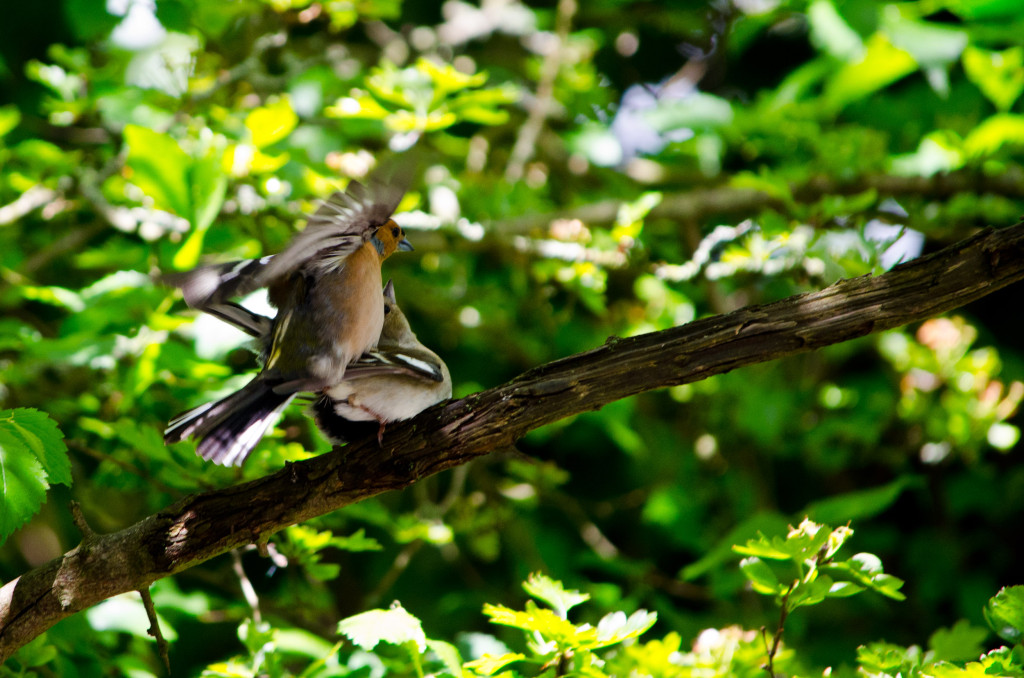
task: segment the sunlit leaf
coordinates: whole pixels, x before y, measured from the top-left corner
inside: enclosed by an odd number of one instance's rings
[[[984,609],[985,619],[989,626],[1003,639],[1012,643],[1019,643],[1024,637],[1024,586],[1018,585],[1002,588],[996,595],[989,600]]]
[[[1018,46],[999,52],[991,52],[972,45],[965,49],[962,58],[965,74],[999,110],[1005,112],[1009,110],[1024,91],[1024,47]]]
[[[298,117],[293,110],[288,97],[281,97],[275,101],[265,106],[254,109],[245,117],[245,126],[250,132],[252,144],[261,149],[271,145],[285,138],[294,130],[298,123]]]
[[[881,33],[875,33],[865,42],[866,52],[860,61],[846,65],[835,74],[825,85],[824,99],[831,109],[839,109],[893,83],[915,71],[919,66],[910,53],[893,45],[891,41]]]
[[[532,596],[550,605],[554,611],[564,618],[570,609],[588,600],[590,596],[575,590],[566,590],[561,582],[554,580],[541,573],[532,573],[523,584],[524,590]]]
[[[372,610],[346,618],[338,623],[338,632],[344,635],[365,650],[372,650],[380,641],[396,645],[411,642],[423,653],[426,648],[426,638],[420,620],[406,611],[401,605],[396,603],[388,610],[378,609]]]
[[[185,218],[190,218],[192,214],[188,174],[192,161],[172,137],[133,125],[127,125],[123,131],[128,149],[126,167],[130,171],[128,178],[153,200],[155,207],[170,211]]]
[[[501,655],[485,655],[479,658],[465,663],[465,668],[470,669],[479,674],[489,676],[493,675],[509,664],[526,659],[526,655],[519,653],[508,653]]]

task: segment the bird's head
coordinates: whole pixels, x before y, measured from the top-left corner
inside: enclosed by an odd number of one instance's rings
[[[405,231],[393,220],[389,219],[386,223],[379,227],[372,235],[371,239],[379,254],[381,260],[384,260],[396,251],[413,251],[413,247],[406,238]]]

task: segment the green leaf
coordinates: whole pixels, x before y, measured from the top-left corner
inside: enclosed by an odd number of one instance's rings
[[[788,609],[792,610],[798,607],[818,604],[827,598],[834,584],[833,580],[829,576],[821,575],[809,582],[800,582],[794,589],[786,602]]]
[[[30,519],[45,501],[45,494],[51,481],[71,485],[70,468],[63,439],[57,426],[44,414],[32,409],[20,408],[0,411],[0,543]]]
[[[462,658],[457,648],[453,645],[449,643],[437,640],[428,640],[426,641],[428,649],[434,653],[441,661],[444,666],[446,671],[454,676],[461,676]]]
[[[354,533],[346,537],[339,537],[335,536],[331,541],[331,545],[343,550],[354,552],[379,551],[384,548],[377,540],[366,536],[364,528],[361,528]]]
[[[968,35],[966,31],[946,25],[906,18],[897,11],[883,12],[883,23],[885,32],[891,39],[894,46],[909,53],[922,68],[945,67],[959,59],[968,42]]]
[[[999,52],[991,52],[971,45],[965,49],[962,58],[965,73],[968,79],[1002,112],[1009,111],[1024,91],[1024,47],[1018,46]]]
[[[989,600],[984,609],[985,619],[989,626],[1003,639],[1012,643],[1020,643],[1024,638],[1024,585],[1018,585],[1003,588]]]
[[[1010,113],[1004,113],[992,116],[981,123],[970,132],[964,140],[963,147],[965,152],[969,157],[976,158],[994,154],[1004,146],[1024,146],[1024,116]]]
[[[523,584],[524,590],[532,596],[548,604],[560,616],[565,618],[570,609],[590,599],[589,594],[581,593],[576,590],[566,590],[561,582],[550,578],[541,573],[531,573]]]
[[[14,660],[26,667],[37,667],[47,664],[57,657],[58,651],[57,647],[50,643],[46,633],[43,633],[21,647],[13,657]]]
[[[523,612],[498,605],[485,604],[482,612],[490,618],[491,623],[518,628],[524,631],[540,634],[547,639],[567,647],[582,647],[597,640],[597,633],[595,629],[586,625],[577,627],[551,610],[537,607],[532,601],[528,601]]]
[[[920,647],[907,648],[893,644],[881,642],[875,642],[857,648],[857,661],[861,668],[868,673],[894,675],[901,673],[905,675],[911,675],[913,669],[920,666],[922,659]]]
[[[224,201],[228,184],[228,176],[223,171],[219,155],[216,151],[211,150],[206,156],[196,161],[191,168],[189,174],[193,212],[190,216],[194,228],[199,231],[206,230],[213,222],[219,214]]]
[[[883,486],[836,495],[809,505],[806,510],[806,515],[818,522],[829,524],[840,524],[875,516],[887,509],[899,498],[906,489],[923,485],[921,478],[917,476],[903,476]]]
[[[765,595],[780,595],[788,588],[781,584],[771,568],[758,557],[752,556],[741,560],[739,567],[750,582],[754,590]]]
[[[821,568],[833,574],[838,574],[848,577],[858,584],[891,598],[902,601],[905,597],[899,590],[905,583],[900,579],[884,573],[880,559],[872,553],[859,553],[847,560],[832,562]]]
[[[508,653],[501,655],[494,655],[486,654],[479,658],[465,663],[464,668],[470,669],[479,674],[490,676],[493,675],[509,664],[526,659],[526,655],[519,653]]]
[[[624,612],[618,611],[605,615],[599,622],[597,628],[597,642],[587,645],[591,648],[600,648],[621,642],[628,639],[638,637],[652,627],[657,622],[657,613],[640,609],[628,616]]]
[[[981,656],[984,650],[982,643],[989,633],[987,629],[972,626],[968,621],[962,619],[950,628],[940,628],[931,635],[928,645],[933,652],[935,660],[955,661],[965,661],[975,659]]]
[[[984,665],[979,662],[969,662],[962,667],[952,663],[943,661],[939,661],[928,665],[923,669],[922,674],[935,678],[992,678],[986,671]]]
[[[20,123],[21,117],[20,111],[13,105],[0,106],[0,138],[2,138],[16,127]]]
[[[261,149],[285,138],[295,129],[299,120],[293,109],[287,95],[266,106],[254,109],[247,115],[244,123],[250,134],[253,145]]]
[[[831,0],[814,0],[807,9],[807,19],[810,26],[810,38],[816,48],[844,61],[855,61],[862,58],[865,49],[863,41],[857,33],[850,27],[839,13]]]
[[[49,483],[59,483],[70,487],[72,481],[70,464],[63,435],[56,422],[45,413],[29,408],[0,411],[0,429],[6,429],[17,435],[36,457],[46,474]]]
[[[832,598],[849,597],[865,590],[863,586],[851,582],[843,581],[837,581],[832,584],[826,596]]]
[[[426,649],[426,638],[420,620],[405,610],[397,602],[388,610],[379,609],[367,611],[342,620],[338,625],[338,632],[343,634],[363,649],[369,651],[381,642],[399,645],[408,642],[414,643],[421,653]]]
[[[824,525],[818,525],[806,519],[796,528],[791,528],[785,538],[778,536],[770,538],[760,534],[757,539],[749,540],[746,544],[733,546],[733,550],[740,554],[775,560],[792,560],[800,562],[816,557],[821,549],[828,545],[831,552],[838,548],[849,535],[844,530],[849,528],[840,528],[835,531]]]
[[[887,37],[880,33],[875,33],[865,43],[866,51],[861,61],[844,66],[826,84],[823,95],[827,107],[833,110],[838,110],[853,102],[857,101],[891,84],[917,70],[917,64],[910,53],[893,45]]]
[[[128,179],[154,201],[154,206],[187,219],[192,216],[188,174],[191,164],[190,158],[173,138],[135,125],[125,125],[124,136],[127,147],[126,167],[130,170]]]

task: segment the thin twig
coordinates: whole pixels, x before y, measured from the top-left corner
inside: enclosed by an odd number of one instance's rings
[[[774,659],[778,652],[784,630],[784,625],[788,615],[788,600],[798,582],[794,580],[782,597],[780,616],[777,628],[773,638],[772,644],[767,656],[767,662],[765,667],[769,674],[770,678],[775,678],[774,663]],[[764,629],[762,629],[763,634],[764,636]]]
[[[84,541],[96,536],[95,532],[88,523],[84,516],[79,502],[73,500],[69,503],[73,522],[81,534]]]
[[[262,622],[258,597],[252,584],[245,572],[242,562],[240,553],[238,549],[232,549],[231,554],[232,562],[234,571],[239,580],[242,593],[251,610],[253,621],[258,624]]]
[[[424,541],[420,539],[406,545],[395,558],[387,573],[382,577],[373,591],[366,596],[366,606],[371,607],[388,591],[398,578],[407,568],[416,552],[424,545]]]
[[[165,637],[163,636],[156,613],[155,606],[148,588],[143,588],[138,591],[141,596],[150,623],[150,627],[147,632],[156,639],[158,653],[162,660],[167,671],[167,675],[171,676],[171,668],[169,656],[169,644]]]
[[[58,195],[57,191],[41,185],[35,185],[27,190],[12,202],[6,205],[0,206],[0,225],[9,224],[25,216],[34,210],[43,206],[56,199]]]

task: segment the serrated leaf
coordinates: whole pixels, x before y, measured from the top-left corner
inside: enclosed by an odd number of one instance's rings
[[[426,649],[426,639],[420,620],[396,603],[392,608],[386,610],[380,609],[367,611],[342,620],[338,625],[338,632],[343,634],[364,650],[371,651],[378,643],[383,642],[398,645],[408,642],[414,643],[421,653]]]
[[[32,517],[38,510],[45,500],[45,493],[49,486],[46,480],[46,473],[37,459],[17,435],[5,427],[0,427],[0,543]]]
[[[940,661],[925,666],[922,670],[922,675],[937,678],[993,678],[986,671],[985,667],[979,662],[969,662],[962,667],[950,662]]]
[[[989,626],[1003,639],[1012,643],[1019,643],[1024,637],[1024,586],[1018,585],[1003,588],[989,600],[984,609],[984,617]]]
[[[877,642],[858,647],[857,654],[857,662],[866,672],[893,675],[900,673],[910,673],[909,669],[920,665],[922,658],[920,648],[916,647],[907,648],[893,644],[881,642]]]
[[[984,649],[982,644],[989,632],[983,628],[972,626],[967,620],[963,619],[950,628],[940,628],[931,635],[928,645],[933,652],[936,660],[951,661],[955,662],[976,659],[982,655]]]
[[[590,599],[589,594],[581,593],[576,590],[567,590],[560,581],[555,580],[540,573],[531,573],[523,584],[524,590],[530,595],[548,604],[560,616],[565,618],[569,610],[578,605]]]
[[[491,623],[517,628],[530,632],[537,632],[550,639],[573,642],[577,640],[577,627],[551,610],[538,607],[529,601],[524,612],[498,605],[485,604],[482,612],[490,618]],[[597,635],[591,628],[589,633],[584,633],[589,641]]]
[[[19,408],[0,411],[0,428],[6,428],[18,436],[36,457],[45,472],[49,483],[59,483],[70,487],[72,482],[70,462],[67,455],[67,449],[63,435],[56,422],[45,413],[31,408]]]

